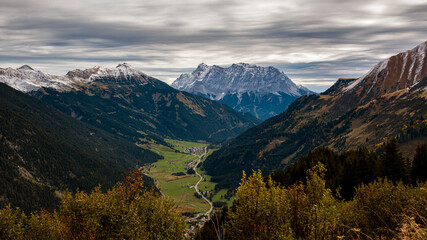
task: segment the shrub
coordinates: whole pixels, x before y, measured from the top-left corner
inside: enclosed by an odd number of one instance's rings
[[[289,200],[286,197],[285,190],[279,187],[274,185],[271,179],[268,183],[264,183],[262,179],[262,175],[259,170],[247,179],[244,172],[242,181],[238,190],[237,195],[233,209],[229,214],[225,232],[227,239],[283,239],[292,235],[292,231],[290,227],[290,222],[287,216],[290,212]]]
[[[213,206],[217,208],[220,208],[224,206],[225,204],[226,206],[226,202],[222,201],[215,201],[214,203],[213,201]]]
[[[182,176],[187,175],[183,172],[175,172],[177,173],[173,173],[170,175],[178,176]]]
[[[101,238],[112,239],[180,239],[184,228],[184,224],[181,215],[176,212],[172,200],[168,199],[164,199],[154,195],[153,191],[143,191],[142,174],[137,171],[128,176],[126,182],[117,184],[114,188],[106,193],[102,193],[98,187],[89,195],[83,192],[79,192],[73,197],[70,193],[65,197],[61,204],[59,212],[67,227],[66,231],[68,236],[77,239],[97,239]]]
[[[145,190],[142,179],[144,175],[139,171],[135,171],[126,177],[126,181],[117,183],[113,188],[105,193],[101,192],[99,187],[95,189],[89,194],[80,191],[75,194],[65,193],[57,212],[51,213],[44,211],[33,213],[29,219],[18,209],[13,211],[9,206],[0,211],[0,239],[181,239],[185,227],[182,216],[176,212],[174,203],[168,198],[161,198],[152,191]]]
[[[11,209],[10,205],[9,205],[4,208],[5,209],[0,210],[0,239],[7,240],[23,239],[24,235],[24,227],[25,215],[18,209],[15,210]]]
[[[330,190],[325,187],[324,174],[326,170],[320,163],[307,172],[307,185],[296,184],[287,189],[279,187],[270,178],[266,183],[262,179],[262,175],[260,171],[256,172],[246,180],[245,173],[239,188],[238,188],[236,200],[229,215],[228,221],[226,225],[226,238],[232,239],[334,239],[340,230],[339,226],[340,216],[339,208],[340,204],[333,196]]]
[[[380,179],[372,183],[363,185],[356,189],[356,194],[354,199],[346,204],[343,208],[345,219],[343,219],[343,225],[351,229],[357,229],[357,231],[350,231],[349,234],[353,238],[362,236],[369,236],[370,238],[389,239],[398,236],[398,228],[402,228],[404,223],[408,223],[408,217],[413,218],[416,223],[426,224],[422,221],[427,215],[427,210],[425,207],[427,203],[427,194],[425,184],[418,187],[405,186],[402,182],[395,183],[386,179]]]

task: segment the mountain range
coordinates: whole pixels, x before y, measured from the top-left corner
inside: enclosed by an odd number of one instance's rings
[[[183,74],[170,85],[179,90],[199,95],[226,104],[236,110],[242,112],[247,112],[262,120],[266,119],[281,113],[287,108],[290,103],[301,96],[314,93],[304,87],[297,85],[282,72],[276,68],[272,67],[262,67],[245,63],[232,64],[230,67],[224,68],[216,65],[210,66],[202,63],[191,73]]]
[[[244,132],[207,158],[203,165],[204,169],[211,175],[213,180],[219,182],[221,187],[236,186],[242,175],[242,170],[249,172],[253,169],[261,169],[265,173],[284,168],[316,147],[329,147],[336,151],[342,151],[364,145],[372,149],[379,149],[389,138],[396,137],[404,144],[414,140],[427,140],[427,107],[426,103],[427,95],[427,41],[413,49],[396,55],[377,64],[367,73],[358,79],[340,79],[324,93],[301,97],[291,104],[285,112],[262,123]]]
[[[241,114],[227,106],[198,96],[176,90],[165,83],[147,75],[124,63],[114,68],[106,68],[98,66],[84,70],[74,70],[69,72],[64,76],[49,75],[26,66],[16,69],[8,68],[0,69],[0,81],[40,99],[55,107],[68,115],[114,134],[134,140],[162,142],[162,138],[171,138],[196,141],[200,140],[212,142],[221,141],[233,137],[260,121],[248,114]]]

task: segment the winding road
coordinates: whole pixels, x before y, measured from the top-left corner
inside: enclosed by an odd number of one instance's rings
[[[207,202],[209,203],[210,207],[210,209],[204,214],[207,218],[207,220],[210,220],[210,215],[213,209],[213,205],[211,201],[204,196],[199,190],[198,187],[200,183],[203,179],[202,175],[197,172],[197,168],[200,162],[207,153],[207,147],[204,148],[204,152],[203,154],[199,156],[198,162],[196,164],[193,168],[193,169],[195,172],[200,178],[200,180],[196,183],[195,188],[196,192]],[[189,219],[186,220],[186,222],[189,221],[196,219],[200,216],[198,214],[196,217]]]

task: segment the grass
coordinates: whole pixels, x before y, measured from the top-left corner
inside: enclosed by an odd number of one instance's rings
[[[198,171],[201,175],[205,177],[206,181],[202,181],[199,185],[199,190],[202,191],[206,191],[213,192],[215,188],[216,183],[212,182],[211,181],[211,176],[207,175],[206,175],[205,171],[202,171],[199,167]],[[218,201],[222,201],[226,202],[228,206],[231,206],[235,198],[235,196],[234,196],[228,200],[224,198],[221,198],[221,194],[223,196],[227,193],[227,189],[221,189],[219,192],[215,193],[212,197],[212,202]],[[217,150],[209,150],[208,154],[206,155],[208,156]]]
[[[201,148],[207,146],[208,144],[200,142],[195,142],[183,141],[171,139],[164,139],[167,143],[171,144],[174,148],[175,149],[182,152],[186,149],[184,148]]]
[[[223,196],[227,193],[227,189],[221,189],[220,191],[215,194],[212,198],[212,202],[218,201],[222,201],[226,202],[228,206],[231,206],[233,201],[235,200],[236,196],[231,197],[230,200],[228,200],[225,198],[221,198],[221,196]]]
[[[182,212],[205,213],[209,208],[209,204],[202,199],[195,196],[194,186],[200,178],[194,174],[192,175],[186,174],[182,176],[174,176],[172,173],[182,172],[187,173],[185,168],[189,162],[198,160],[198,156],[186,153],[184,153],[185,148],[189,148],[193,147],[200,148],[208,145],[205,143],[195,143],[169,139],[165,139],[165,141],[172,145],[173,149],[169,147],[153,143],[140,146],[147,149],[148,149],[164,157],[154,164],[145,166],[145,168],[148,172],[148,175],[155,179],[157,185],[163,194],[172,198],[176,203],[178,211]]]
[[[196,214],[205,213],[210,207],[208,203],[201,198],[197,198],[195,195],[194,185],[198,182],[199,178],[196,174],[191,175],[187,174],[180,176],[175,176],[171,174],[174,173],[181,172],[186,173],[186,167],[188,162],[199,160],[197,156],[190,154],[184,152],[186,148],[199,148],[206,147],[207,143],[182,141],[170,139],[164,139],[167,143],[171,144],[172,148],[152,142],[140,146],[146,149],[148,149],[164,157],[154,164],[145,166],[145,168],[148,172],[148,175],[155,179],[157,185],[164,195],[172,198],[175,202],[177,206],[177,210],[182,213],[189,212]],[[200,191],[206,191],[213,192],[217,183],[211,182],[211,177],[199,168],[198,167],[198,172],[205,177],[206,181],[202,181],[199,186]],[[227,190],[223,189],[212,197],[212,201],[225,201],[230,207],[234,197],[228,201],[225,199],[220,199],[220,196],[226,194]],[[216,150],[209,150],[207,157],[211,154]]]

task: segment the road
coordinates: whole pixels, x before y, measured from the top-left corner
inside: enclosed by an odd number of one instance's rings
[[[204,196],[199,190],[198,187],[200,183],[203,179],[202,175],[197,172],[197,168],[200,162],[207,153],[207,147],[205,147],[204,152],[203,154],[199,156],[198,162],[196,164],[193,168],[193,169],[195,172],[200,178],[200,179],[195,186],[195,189],[198,194],[207,202],[209,203],[210,207],[210,209],[204,214],[207,218],[207,220],[210,220],[210,215],[213,209],[213,205],[211,201]],[[198,214],[196,217],[189,219],[186,220],[186,222],[192,220],[196,219],[200,216]]]

